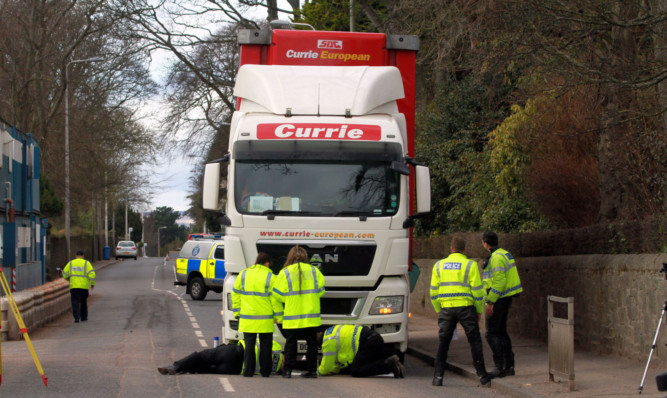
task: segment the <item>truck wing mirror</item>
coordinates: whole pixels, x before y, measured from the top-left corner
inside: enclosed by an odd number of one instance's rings
[[[431,212],[431,195],[430,172],[428,167],[420,165],[415,165],[415,191],[417,203],[416,204],[416,214],[425,214]]]
[[[215,163],[209,163],[205,165],[203,185],[203,208],[207,210],[219,210],[220,173],[221,163],[217,162]]]
[[[402,175],[410,175],[411,171],[410,167],[406,164],[404,162],[398,161],[392,161],[391,166],[391,170],[396,172]]]

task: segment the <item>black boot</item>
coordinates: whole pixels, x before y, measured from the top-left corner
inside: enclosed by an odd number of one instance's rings
[[[434,372],[434,376],[432,381],[432,385],[435,386],[442,386],[443,384],[444,369],[436,367]]]
[[[502,371],[503,375],[503,376],[500,377],[510,376],[514,376],[515,374],[514,363],[514,354],[509,349],[509,354],[508,352],[505,356],[504,367]]]
[[[489,383],[492,378],[496,377],[492,374],[487,372],[483,361],[478,361],[480,362],[474,362],[474,366],[476,370],[477,375],[480,377],[480,382],[483,386]]]
[[[292,370],[290,369],[285,369],[283,372],[282,377],[285,378],[291,378],[291,374]]]

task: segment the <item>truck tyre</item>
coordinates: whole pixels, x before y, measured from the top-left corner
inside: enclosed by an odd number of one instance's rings
[[[204,283],[203,278],[197,276],[190,279],[188,283],[188,288],[190,295],[193,300],[200,301],[205,299],[208,290]]]

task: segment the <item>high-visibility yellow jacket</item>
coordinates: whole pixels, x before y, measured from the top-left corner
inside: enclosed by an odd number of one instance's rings
[[[274,340],[272,344],[272,373],[278,373],[283,368],[284,362],[283,348],[282,345]],[[256,364],[260,364],[259,363],[259,354],[260,342],[258,338],[255,345],[255,350]],[[240,339],[239,343],[245,350],[245,341]],[[256,368],[256,374],[259,374],[261,368],[257,365]],[[245,363],[243,365],[241,373],[242,375]]]
[[[441,260],[434,265],[432,272],[430,291],[431,302],[436,312],[439,312],[442,307],[461,307],[474,305],[477,312],[481,314],[483,310],[483,302],[484,294],[478,267],[476,262],[467,258],[464,254],[458,253],[453,253],[446,258]]]
[[[271,298],[277,321],[282,323],[284,329],[291,329],[320,326],[322,324],[320,312],[320,298],[325,292],[325,282],[324,277],[318,268],[306,263],[295,263],[284,268],[278,275],[275,282]]]
[[[234,316],[239,318],[239,325],[238,329],[240,332],[259,333],[269,333],[274,331],[274,314],[271,299],[271,294],[273,287],[275,277],[270,269],[264,265],[260,264],[256,264],[251,267],[244,270],[240,273],[236,280],[231,294]]]
[[[359,343],[362,327],[358,325],[336,325],[328,328],[323,336],[322,349],[322,360],[318,369],[318,375],[337,374],[342,369],[351,364],[359,348]]]
[[[81,289],[89,289],[91,285],[94,286],[96,275],[92,265],[89,261],[78,257],[77,259],[71,260],[65,267],[62,272],[64,279],[70,281],[70,289],[78,288]]]
[[[499,298],[507,297],[521,293],[522,289],[521,283],[513,256],[508,252],[500,247],[492,251],[490,258],[483,271],[483,283],[486,293],[486,302],[492,304],[496,302]]]

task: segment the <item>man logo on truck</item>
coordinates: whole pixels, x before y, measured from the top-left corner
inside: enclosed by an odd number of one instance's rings
[[[325,254],[325,257],[323,261],[322,257],[318,254],[314,254],[311,258],[310,261],[311,265],[315,265],[319,268],[323,263],[338,263],[339,261],[338,254]]]

